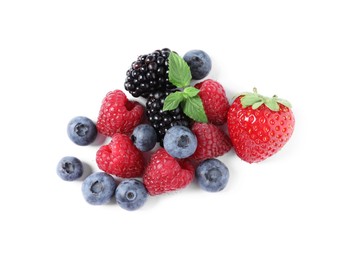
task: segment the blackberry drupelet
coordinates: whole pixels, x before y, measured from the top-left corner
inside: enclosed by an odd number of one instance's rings
[[[149,121],[156,131],[157,135],[157,139],[163,147],[163,139],[165,134],[167,130],[173,126],[178,125],[189,127],[191,121],[182,111],[180,106],[174,110],[166,111],[162,111],[165,98],[171,93],[172,93],[176,90],[166,90],[162,91],[156,91],[155,93],[151,93],[148,98],[146,104],[147,117]]]
[[[127,75],[124,86],[127,91],[134,97],[141,97],[147,98],[149,94],[154,92],[160,89],[162,90],[175,88],[176,87],[169,82],[168,73],[168,58],[171,51],[166,48],[161,50],[157,50],[152,53],[145,55],[140,55],[137,60],[132,63],[131,68],[127,71]]]

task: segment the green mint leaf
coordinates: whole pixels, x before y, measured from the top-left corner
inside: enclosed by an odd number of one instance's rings
[[[163,109],[163,111],[166,111],[176,109],[179,105],[184,99],[182,92],[175,92],[170,94],[166,97],[166,98],[164,102]]]
[[[208,121],[207,117],[205,113],[201,98],[197,95],[191,98],[188,98],[182,103],[183,111],[187,116],[198,122],[202,122],[207,123]]]
[[[192,78],[191,72],[189,67],[185,60],[177,54],[173,52],[172,51],[169,55],[168,59],[169,67],[169,81],[174,85],[181,88],[184,88],[190,85],[190,82]]]
[[[275,111],[279,111],[280,108],[276,100],[277,99],[272,98],[269,98],[265,99],[265,104],[270,110]]]
[[[247,94],[241,98],[241,103],[244,109],[245,108],[249,106],[251,106],[256,103],[259,102],[263,101],[263,98],[258,95],[259,94],[254,93],[251,93]]]
[[[188,87],[184,89],[184,94],[185,94],[189,97],[193,97],[197,95],[200,91],[200,90],[194,87]]]

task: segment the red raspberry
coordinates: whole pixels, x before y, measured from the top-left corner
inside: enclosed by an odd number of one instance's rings
[[[232,147],[231,142],[229,138],[221,129],[214,125],[205,123],[194,123],[192,130],[196,136],[198,141],[198,146],[195,152],[190,158],[199,161],[220,156],[228,152]]]
[[[216,125],[221,125],[226,123],[227,117],[227,113],[230,106],[224,89],[222,85],[215,81],[210,79],[209,79],[195,85],[195,88],[200,89],[199,95],[202,101],[204,108],[206,114],[209,122]]]
[[[108,136],[112,136],[116,133],[121,133],[128,134],[132,132],[135,126],[136,126],[141,122],[144,111],[144,107],[137,102],[129,101],[124,93],[120,90],[116,90],[108,93],[102,102],[96,126],[99,133]]]
[[[144,166],[144,161],[143,157],[142,152],[137,149],[133,144],[129,137],[123,134],[115,134],[112,138],[111,142],[107,145],[102,146],[97,152],[96,157],[96,161],[99,168],[105,172],[111,174],[124,178],[142,177]]]
[[[178,160],[169,155],[162,147],[152,155],[151,160],[149,164],[143,177],[143,181],[146,188],[150,195],[156,195],[167,192],[172,191],[186,187],[194,178],[194,168],[190,162],[186,160]]]

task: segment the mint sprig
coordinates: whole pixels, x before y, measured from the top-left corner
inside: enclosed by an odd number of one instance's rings
[[[184,59],[174,52],[170,52],[168,59],[169,73],[169,81],[174,85],[180,88],[184,88],[189,86],[191,81],[192,77],[190,69],[188,65],[185,61]]]
[[[173,110],[177,108],[179,105],[184,99],[183,93],[181,92],[176,92],[169,94],[166,98],[164,102],[163,109],[163,111]]]
[[[198,122],[208,122],[207,117],[205,113],[202,101],[200,97],[198,96],[199,90],[193,87],[186,87],[183,92],[179,91],[169,94],[165,99],[163,107],[163,111],[175,110],[180,104],[184,113],[189,117]]]
[[[203,104],[201,99],[198,95],[191,98],[187,98],[185,102],[182,103],[183,112],[189,117],[198,122],[202,122],[207,123],[208,121],[207,117],[204,110]]]
[[[183,94],[186,95],[188,96],[186,97],[193,97],[197,96],[200,91],[201,90],[194,88],[196,87],[188,87],[184,89]]]
[[[188,65],[184,60],[184,59],[174,52],[170,52],[168,60],[169,66],[169,81],[174,85],[180,90],[170,94],[165,99],[163,107],[163,111],[167,111],[176,109],[180,105],[187,116],[194,120],[198,122],[208,122],[201,98],[198,96],[199,90],[194,87],[190,86],[190,83],[192,78],[190,69]]]

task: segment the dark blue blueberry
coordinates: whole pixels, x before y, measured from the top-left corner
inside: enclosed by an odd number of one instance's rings
[[[134,179],[126,179],[121,182],[116,189],[115,194],[116,201],[123,209],[131,211],[136,210],[143,206],[147,199],[147,192],[145,187],[141,181]]]
[[[177,126],[170,127],[166,133],[163,141],[165,150],[169,153],[172,157],[181,159],[186,158],[192,155],[196,151],[197,145],[197,139],[190,129],[184,126]]]
[[[227,167],[220,161],[216,159],[209,159],[204,161],[197,167],[196,172],[196,179],[200,187],[205,190],[211,192],[216,192],[220,191],[224,189],[228,182],[229,176],[229,172]]]
[[[96,126],[93,121],[86,117],[80,116],[73,118],[69,123],[67,127],[67,132],[69,137],[75,144],[83,146],[91,144],[95,139],[97,135],[97,130]]]
[[[73,181],[81,177],[83,173],[83,167],[82,162],[78,159],[74,157],[70,156],[67,156],[62,158],[59,162],[57,166],[57,173],[59,177],[66,181]]]
[[[117,185],[113,177],[106,173],[102,172],[98,172],[92,174],[85,179],[82,185],[82,192],[85,199],[89,204],[96,205],[100,205],[108,203],[114,194]]]
[[[186,61],[190,68],[192,76],[193,79],[198,80],[199,80],[207,76],[211,70],[212,66],[212,63],[210,58],[208,54],[205,52],[201,50],[191,50],[185,54],[183,58]]]
[[[149,151],[153,149],[157,141],[157,135],[154,129],[151,125],[146,124],[143,124],[136,126],[131,137],[132,140],[134,144],[137,148],[143,152]]]

